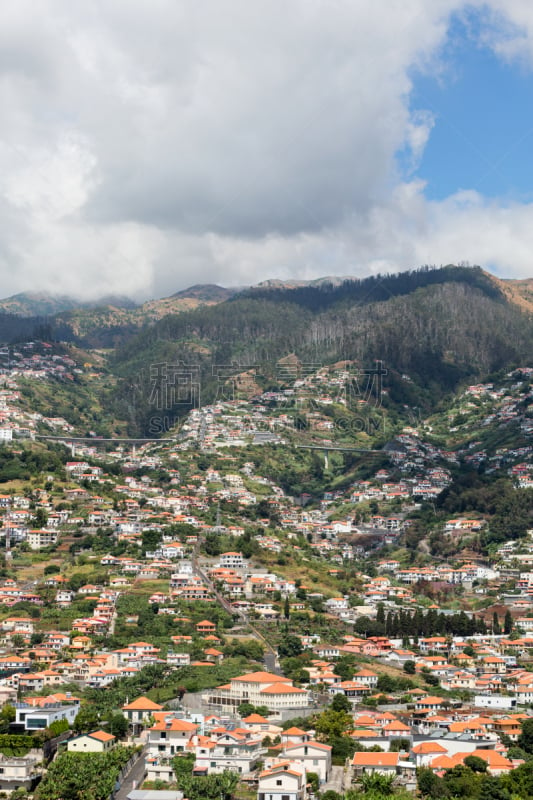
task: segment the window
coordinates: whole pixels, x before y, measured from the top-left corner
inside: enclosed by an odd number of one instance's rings
[[[282,800],[290,800],[290,795],[286,794],[284,795],[282,795]]]
[[[283,780],[279,779],[275,781],[277,786],[282,786],[282,781]]]

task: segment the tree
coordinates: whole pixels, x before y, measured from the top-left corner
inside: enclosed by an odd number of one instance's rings
[[[335,711],[339,711],[350,712],[353,710],[350,702],[346,695],[340,692],[335,695],[330,707]]]
[[[194,767],[195,758],[194,754],[177,754],[171,761],[172,768],[178,784],[178,787],[181,786],[181,779],[185,776],[191,775]]]
[[[285,597],[284,606],[284,616],[287,621],[290,617],[290,607],[289,600],[288,596]]]
[[[305,589],[301,587],[299,587],[296,591],[296,599],[300,601],[306,601],[307,597],[307,593]]]
[[[340,737],[349,729],[353,726],[353,720],[352,716],[344,711],[336,711],[330,708],[321,713],[315,722],[315,730],[326,741],[331,737],[336,736]]]
[[[46,773],[38,787],[38,794],[39,800],[86,800],[106,800],[111,796],[120,772],[133,754],[135,748],[127,747],[118,747],[105,753],[76,753],[64,752],[58,755],[49,765]]]
[[[24,637],[20,634],[14,634],[11,639],[11,643],[14,649],[17,650],[24,648],[25,644],[25,642]]]
[[[526,751],[521,748],[517,746],[510,746],[507,751],[506,757],[510,759],[521,759],[527,761],[530,755]]]
[[[334,669],[335,674],[339,675],[343,681],[350,680],[352,679],[356,667],[355,656],[348,654],[340,657],[336,663]]]
[[[239,782],[238,774],[229,770],[224,770],[219,777],[220,795],[223,800],[231,800]]]
[[[510,800],[510,795],[500,778],[487,774],[483,774],[480,786],[479,800]]]
[[[307,780],[311,787],[311,791],[316,794],[319,790],[320,783],[319,782],[319,775],[314,772],[307,772]]]
[[[503,798],[506,800],[510,796],[518,798],[529,798],[533,797],[533,770],[532,763],[528,763],[521,765],[500,778],[504,790],[507,790],[507,797]],[[488,779],[485,776],[484,782]]]
[[[46,527],[48,521],[48,517],[44,508],[40,507],[35,511],[34,520],[36,528],[42,528]]]
[[[142,532],[142,549],[143,553],[149,552],[153,552],[157,549],[161,542],[162,536],[161,531],[149,529]]]
[[[285,634],[278,646],[278,657],[283,658],[297,656],[301,654],[303,650],[303,646],[300,637],[290,634]]]
[[[248,702],[242,702],[237,709],[239,715],[243,718],[248,716],[255,712],[255,706]]]
[[[78,733],[83,733],[90,732],[99,726],[99,716],[96,710],[93,706],[86,705],[81,707],[74,720],[73,729]]]
[[[512,633],[514,623],[512,615],[509,609],[507,609],[504,620],[504,634],[508,636]]]
[[[395,680],[389,675],[384,673],[379,675],[377,683],[377,689],[382,692],[393,692],[395,689]]]
[[[423,797],[430,798],[433,800],[437,800],[446,796],[446,788],[443,782],[442,778],[440,778],[429,768],[422,767],[417,770],[417,784],[419,792]]]
[[[459,764],[451,769],[447,770],[443,778],[444,783],[448,793],[455,797],[461,797],[465,798],[474,797],[478,795],[481,778],[480,774],[474,772],[463,764]]]
[[[15,721],[16,717],[16,710],[11,704],[7,704],[0,710],[0,734],[6,733],[9,729],[11,723]]]
[[[465,757],[463,763],[469,768],[473,771],[479,773],[487,773],[487,762],[483,759],[477,756],[470,755]]]
[[[70,726],[66,719],[57,720],[52,722],[48,728],[51,737],[55,737],[68,730]]]
[[[406,660],[408,661],[404,662],[403,669],[405,673],[411,675],[415,674],[416,670],[416,666],[414,661],[412,660]]]
[[[533,753],[533,718],[529,718],[522,721],[521,727],[522,729],[517,741],[517,746],[523,749],[527,753]]]
[[[204,540],[204,549],[207,555],[212,556],[218,556],[222,551],[220,541],[220,536],[215,533],[208,533]]]
[[[116,712],[109,716],[107,730],[118,739],[122,739],[126,736],[129,726],[128,721],[122,713]]]

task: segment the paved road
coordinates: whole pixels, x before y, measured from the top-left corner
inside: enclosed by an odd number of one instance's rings
[[[341,766],[333,766],[332,769],[329,780],[320,787],[320,792],[322,793],[328,790],[332,790],[340,794],[344,794],[344,789],[343,785],[344,781],[344,768]]]
[[[119,790],[115,796],[115,800],[127,800],[127,795],[135,788],[139,788],[143,782],[146,770],[144,752],[125,778]]]
[[[264,656],[264,662],[266,671],[272,673],[276,673],[280,671],[276,664],[276,654],[267,651]]]

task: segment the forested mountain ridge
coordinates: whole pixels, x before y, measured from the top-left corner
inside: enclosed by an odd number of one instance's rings
[[[152,366],[159,363],[194,365],[201,375],[203,400],[210,401],[216,388],[212,373],[217,366],[233,364],[245,370],[255,368],[267,381],[275,376],[277,360],[293,353],[303,363],[326,364],[343,360],[354,361],[367,368],[380,359],[392,375],[409,373],[410,386],[392,386],[392,397],[398,402],[419,404],[430,410],[445,392],[453,391],[462,381],[527,362],[533,350],[533,318],[510,302],[494,281],[479,268],[445,267],[344,283],[339,286],[302,287],[291,289],[255,289],[246,291],[223,303],[164,318],[117,349],[109,366],[122,379],[116,392],[117,409],[127,406],[133,428],[142,430],[155,387]]]
[[[125,308],[132,309],[137,306],[132,300],[126,297],[114,296],[104,296],[94,301],[85,301],[65,295],[54,294],[47,292],[23,292],[0,300],[0,311],[22,317],[33,317],[52,316],[75,309],[88,309],[106,306],[117,308]]]
[[[277,303],[288,303],[316,312],[337,308],[387,301],[393,297],[410,294],[421,288],[453,282],[479,288],[486,295],[518,307],[525,312],[533,312],[533,289],[529,280],[501,280],[478,268],[449,266],[438,268],[427,267],[407,272],[373,276],[364,279],[329,277],[311,280],[268,280],[244,289],[227,288],[213,284],[199,284],[159,299],[149,300],[139,305],[125,297],[104,297],[96,301],[84,301],[70,297],[42,292],[27,292],[0,300],[0,312],[6,315],[0,331],[0,339],[5,342],[43,337],[72,342],[87,348],[113,348],[121,346],[147,326],[151,326],[166,316],[192,311],[200,307],[245,299],[264,300]]]
[[[37,339],[81,345],[86,350],[106,348],[104,369],[110,377],[99,401],[114,419],[124,422],[132,435],[144,435],[154,409],[154,397],[162,395],[165,365],[188,365],[197,373],[202,403],[211,403],[221,386],[217,374],[222,367],[253,373],[258,389],[277,386],[278,361],[290,355],[304,364],[319,366],[346,360],[368,369],[379,359],[387,370],[386,389],[388,402],[398,409],[416,407],[431,414],[443,396],[456,390],[463,382],[480,379],[494,371],[527,364],[533,352],[533,318],[528,306],[528,281],[500,281],[477,267],[445,266],[357,280],[326,279],[302,284],[279,285],[279,281],[236,292],[214,285],[196,286],[143,308],[94,308],[69,311],[50,317],[29,318],[0,314],[0,337],[7,342]],[[187,405],[175,402],[165,409],[169,424],[187,412]]]

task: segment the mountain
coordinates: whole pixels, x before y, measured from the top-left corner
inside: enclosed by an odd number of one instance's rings
[[[491,276],[491,278],[510,303],[513,303],[526,312],[533,313],[533,278],[514,280],[504,280]]]
[[[195,299],[200,302],[208,304],[213,303],[222,302],[228,299],[237,293],[237,289],[226,288],[215,284],[197,284],[186,289],[175,293],[169,299]]]
[[[308,286],[315,287],[321,286],[325,284],[335,286],[339,285],[354,279],[349,276],[340,277],[338,276],[328,276],[315,279],[306,280],[288,279],[290,280],[272,279],[265,280],[250,288],[263,289],[290,289]]]
[[[136,308],[114,305],[69,309],[53,316],[25,317],[0,313],[0,335],[3,341],[39,339],[69,342],[86,350],[107,350],[107,368],[112,379],[105,401],[115,418],[128,421],[130,433],[137,435],[146,432],[162,382],[168,379],[164,369],[157,373],[156,365],[187,365],[198,374],[203,402],[210,402],[220,389],[219,373],[235,369],[253,374],[256,388],[278,385],[279,360],[291,355],[300,363],[320,366],[348,360],[368,369],[379,359],[388,371],[386,396],[399,415],[404,407],[435,411],[441,399],[467,381],[475,381],[492,372],[529,363],[533,349],[532,281],[502,281],[476,267],[449,266],[360,279],[329,278],[316,281],[281,283],[272,281],[238,291],[214,285],[196,285],[161,300],[152,300]],[[169,424],[188,410],[185,403],[174,402],[168,410]],[[47,302],[47,296],[32,296],[35,301]]]
[[[86,347],[99,348],[97,347],[113,348],[125,342],[146,326],[151,325],[168,315],[190,311],[203,306],[209,306],[226,301],[233,296],[236,291],[213,285],[196,285],[166,298],[151,300],[137,307],[130,308],[111,305],[95,307],[81,307],[59,314],[55,318],[55,322],[69,328],[74,340]]]
[[[167,315],[191,310],[200,306],[224,302],[233,296],[238,290],[208,284],[193,286],[166,298],[154,299],[138,305],[129,298],[120,296],[105,296],[93,301],[84,301],[65,295],[56,295],[44,292],[32,292],[22,293],[0,300],[0,313],[27,319],[23,325],[7,316],[0,332],[7,330],[1,339],[8,342],[20,337],[21,329],[23,338],[32,338],[42,334],[44,324],[51,338],[75,342],[87,347],[115,347],[140,330]]]
[[[292,353],[303,363],[320,365],[345,360],[354,361],[367,369],[380,359],[389,372],[388,396],[394,404],[434,409],[445,394],[454,391],[463,381],[470,381],[496,370],[528,363],[533,351],[533,317],[508,297],[491,276],[476,268],[451,266],[343,282],[337,286],[330,283],[290,288],[253,287],[219,304],[165,317],[120,346],[109,364],[122,381],[117,388],[116,399],[121,416],[127,407],[133,430],[144,430],[153,410],[149,400],[159,393],[157,383],[166,377],[154,378],[154,364],[185,365],[198,372],[203,398],[207,403],[217,393],[217,372],[237,364],[242,372],[254,370],[265,384],[275,381],[277,361]],[[404,372],[410,376],[410,384],[397,380]],[[170,413],[179,416],[182,410],[177,403]]]
[[[57,295],[45,292],[24,292],[0,300],[0,311],[20,316],[31,317],[53,316],[62,312],[80,308],[89,309],[105,306],[111,306],[119,308],[135,308],[136,304],[130,298],[119,296],[105,296],[93,301],[84,301],[65,295]]]

